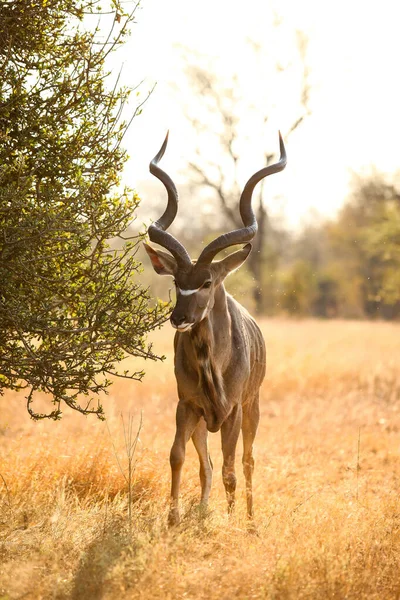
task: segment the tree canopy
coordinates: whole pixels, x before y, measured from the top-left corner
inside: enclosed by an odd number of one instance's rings
[[[110,75],[106,67],[107,58],[123,41],[135,16],[135,5],[130,3],[131,14],[124,12],[125,3],[113,0],[108,16],[110,27],[106,36],[98,23],[93,28],[87,25],[100,10],[99,0],[8,0],[0,4],[0,389],[27,389],[27,410],[33,418],[59,418],[64,404],[85,414],[103,415],[101,404],[91,399],[109,388],[111,374],[140,380],[144,372],[120,371],[115,365],[128,355],[157,359],[146,341],[145,334],[165,320],[165,306],[152,304],[147,291],[136,281],[139,267],[134,255],[140,237],[125,237],[124,233],[133,219],[139,198],[133,191],[122,186],[120,177],[127,155],[121,144],[130,121],[139,108],[127,120],[122,117],[131,90],[119,88],[117,76],[109,89]],[[36,413],[32,404],[36,391],[51,394],[54,406],[46,413]]]

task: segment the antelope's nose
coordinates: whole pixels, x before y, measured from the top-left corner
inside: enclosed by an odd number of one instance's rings
[[[170,318],[171,323],[174,327],[178,327],[184,323],[186,322],[186,317],[185,315],[181,316],[182,315],[176,315],[172,314]]]

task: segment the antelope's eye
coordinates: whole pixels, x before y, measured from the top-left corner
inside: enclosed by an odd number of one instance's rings
[[[209,280],[205,282],[202,287],[204,288],[202,289],[206,288],[206,289],[211,287],[212,282],[213,281]]]

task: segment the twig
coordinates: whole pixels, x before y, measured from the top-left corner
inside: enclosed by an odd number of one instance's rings
[[[132,495],[133,479],[136,467],[136,462],[134,459],[136,450],[143,424],[143,414],[141,410],[139,426],[135,435],[133,433],[133,417],[129,412],[128,417],[128,423],[126,424],[122,412],[121,415],[125,445],[125,449],[128,464],[127,468],[128,474],[125,473],[120,461],[107,423],[106,423],[108,431],[110,435],[115,457],[119,468],[128,486],[128,515],[129,533],[131,536],[132,530]]]
[[[297,510],[312,498],[316,495],[321,492],[323,488],[320,489],[312,493],[303,500],[296,505],[291,512],[293,513],[297,512]]]

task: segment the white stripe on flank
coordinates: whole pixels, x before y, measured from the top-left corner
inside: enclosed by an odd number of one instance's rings
[[[183,295],[186,296],[191,295],[199,291],[201,289],[199,288],[192,290],[183,290],[178,287],[177,288],[178,292]]]

